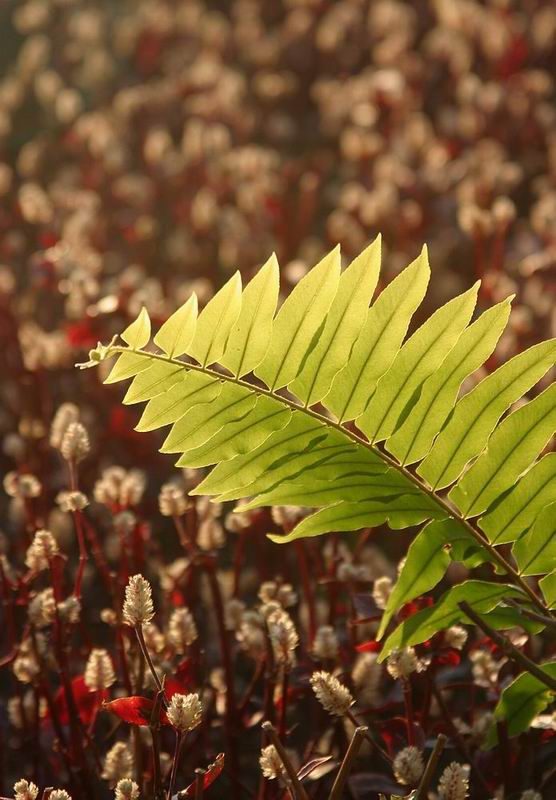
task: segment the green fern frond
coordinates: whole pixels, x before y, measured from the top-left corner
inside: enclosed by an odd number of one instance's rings
[[[415,540],[388,605],[380,631],[381,637],[401,605],[438,584],[452,558],[473,566],[490,560],[510,583],[494,585],[471,581],[441,603],[450,613],[428,619],[428,626],[443,626],[463,617],[457,602],[460,593],[470,604],[477,595],[477,610],[487,613],[511,596],[547,615],[554,602],[555,539],[556,459],[553,453],[541,457],[556,428],[556,385],[551,385],[529,402],[522,397],[543,378],[556,362],[556,339],[539,344],[509,360],[461,397],[461,384],[490,358],[509,319],[511,297],[475,317],[478,283],[439,309],[406,340],[411,319],[424,298],[430,275],[426,249],[372,301],[380,269],[380,238],[375,241],[342,272],[339,249],[334,249],[302,279],[276,312],[280,274],[274,255],[243,290],[237,272],[198,315],[194,295],[163,324],[150,346],[150,321],[145,309],[121,336],[127,347],[112,343],[91,353],[91,365],[114,354],[118,357],[105,383],[132,379],[123,403],[146,403],[136,429],[140,432],[170,426],[161,451],[178,455],[178,467],[214,467],[192,493],[209,495],[220,501],[243,500],[243,509],[275,503],[301,505],[314,509],[286,536],[270,538],[283,542],[335,531],[348,531],[387,523],[393,530],[426,523]],[[400,626],[386,641],[384,652],[416,639]],[[541,597],[524,578],[541,574]],[[505,558],[498,545],[513,542],[513,560]]]

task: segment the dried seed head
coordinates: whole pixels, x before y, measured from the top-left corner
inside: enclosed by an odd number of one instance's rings
[[[443,771],[438,784],[438,794],[439,800],[465,800],[468,796],[468,779],[469,769],[456,762],[452,762]]]
[[[56,412],[51,425],[49,442],[53,448],[60,449],[63,437],[70,424],[79,420],[79,410],[77,406],[69,402],[61,405]]]
[[[382,576],[375,580],[373,587],[372,594],[374,600],[378,608],[385,609],[392,589],[392,580],[387,576]]]
[[[188,504],[184,487],[174,482],[168,482],[162,486],[158,497],[160,513],[164,516],[172,517],[177,516],[181,516],[185,513]]]
[[[264,777],[271,780],[279,778],[285,774],[285,769],[274,745],[271,744],[261,750],[259,762],[262,773]]]
[[[40,628],[48,626],[54,621],[56,610],[56,605],[54,597],[53,589],[50,587],[36,594],[29,603],[28,610],[29,619],[32,625],[36,628]]]
[[[313,690],[318,700],[326,711],[335,716],[343,716],[354,702],[354,699],[348,689],[335,677],[331,673],[324,671],[320,671],[312,674],[310,681]]]
[[[197,639],[198,634],[195,621],[189,609],[185,608],[178,608],[173,611],[168,624],[167,637],[177,653],[182,654],[186,652],[188,647]]]
[[[99,691],[105,688],[109,688],[115,681],[116,677],[111,659],[109,653],[104,649],[95,648],[91,652],[87,661],[84,674],[84,682],[91,691]]]
[[[63,435],[60,447],[60,451],[64,459],[69,462],[77,463],[84,459],[90,452],[90,446],[88,434],[84,426],[79,422],[71,422],[66,429]]]
[[[424,765],[421,752],[419,749],[413,746],[409,746],[400,751],[395,757],[393,763],[393,769],[394,775],[397,781],[404,785],[416,786],[421,778],[424,770]]]
[[[115,790],[115,800],[138,800],[139,796],[139,787],[134,781],[128,778],[124,778],[119,780]]]
[[[35,800],[38,794],[39,789],[35,784],[24,779],[21,779],[14,784],[14,800]]]
[[[267,623],[269,635],[273,648],[274,655],[276,662],[282,666],[290,668],[293,664],[295,659],[294,652],[299,643],[299,638],[294,623],[287,613],[281,608],[271,613],[267,618]]]
[[[339,649],[338,637],[333,627],[329,625],[322,625],[317,629],[311,652],[314,657],[320,660],[333,660],[337,657]]]
[[[409,647],[392,651],[387,660],[387,670],[394,679],[406,678],[414,672],[421,672],[425,667],[424,662],[420,661],[412,647]]]
[[[112,787],[120,780],[124,778],[130,778],[133,773],[133,758],[131,750],[127,743],[123,742],[117,742],[108,752],[105,758],[101,777],[109,782]]]
[[[445,642],[448,646],[458,650],[462,650],[468,638],[468,634],[465,628],[459,625],[455,625],[446,629],[444,633]]]
[[[28,547],[25,559],[26,566],[34,572],[38,572],[49,568],[49,561],[52,556],[59,552],[58,545],[51,532],[45,529],[37,531],[30,546]]]
[[[152,600],[152,592],[150,584],[142,575],[138,574],[130,577],[125,592],[125,600],[123,606],[123,618],[126,623],[132,627],[145,624],[151,621],[154,615],[154,608]]]
[[[199,725],[202,719],[202,706],[198,693],[186,694],[174,694],[171,699],[167,711],[168,720],[179,732],[184,733],[189,732]]]
[[[63,789],[55,789],[48,795],[48,800],[72,800],[71,796]]]
[[[27,473],[23,474],[19,474],[13,471],[7,473],[3,480],[3,485],[6,492],[10,497],[29,498],[39,497],[41,491],[41,484],[35,476]]]
[[[86,495],[79,491],[61,491],[56,497],[56,502],[62,512],[68,513],[82,510],[89,505],[89,502]]]

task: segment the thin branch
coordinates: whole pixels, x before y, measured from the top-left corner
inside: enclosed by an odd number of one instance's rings
[[[351,772],[353,764],[357,756],[363,741],[368,731],[367,726],[361,726],[356,728],[333,785],[329,796],[329,800],[340,800],[346,782]]]
[[[164,693],[163,685],[154,666],[145,641],[142,629],[142,624],[135,625],[135,630],[142,653],[154,679],[158,692]]]
[[[271,722],[267,721],[262,724],[263,729],[270,739],[276,750],[291,782],[292,788],[294,794],[295,800],[309,800],[308,796],[297,775],[297,773],[274,727]]]
[[[198,768],[195,771],[195,800],[202,800],[204,793],[204,786],[205,770]]]
[[[342,424],[331,419],[310,408],[306,408],[295,402],[272,391],[226,374],[200,365],[187,362],[160,354],[120,346],[108,345],[105,359],[115,354],[130,352],[139,353],[150,359],[176,364],[184,369],[200,372],[220,381],[225,381],[242,385],[257,394],[266,396],[285,405],[293,411],[302,411],[327,426],[337,430],[357,444],[367,449],[393,469],[400,473],[426,495],[450,517],[458,522],[480,546],[488,552],[491,559],[496,562],[521,590],[528,595],[531,600],[540,611],[550,616],[551,612],[536,593],[488,539],[451,505],[393,457]]]
[[[414,797],[414,800],[426,800],[429,787],[433,777],[441,754],[446,744],[447,738],[444,734],[439,734],[433,750],[426,765],[424,772]]]
[[[513,607],[525,616],[534,621],[539,622],[556,631],[556,621],[554,618],[548,617],[524,607],[512,598],[505,598],[505,602]]]
[[[479,628],[500,647],[507,656],[515,661],[525,670],[531,674],[553,691],[556,691],[556,679],[551,676],[521,652],[512,642],[489,625],[475,612],[467,602],[464,601],[458,604],[460,608],[472,621]]]

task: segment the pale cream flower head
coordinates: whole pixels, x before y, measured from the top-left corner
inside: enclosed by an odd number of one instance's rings
[[[94,648],[90,654],[85,668],[84,677],[84,682],[91,691],[99,691],[103,689],[108,688],[115,682],[116,678],[111,658],[107,650],[99,648]]]
[[[261,753],[259,759],[259,764],[264,777],[270,780],[276,779],[280,777],[284,774],[284,767],[276,749],[274,745],[270,744],[261,750]]]
[[[465,800],[468,796],[468,780],[469,768],[462,765],[456,762],[452,762],[443,771],[438,784],[438,796],[439,800]]]
[[[393,763],[393,769],[394,775],[398,782],[404,785],[416,786],[419,782],[422,776],[424,769],[424,764],[421,752],[419,749],[413,746],[408,746],[399,752],[395,757]]]
[[[140,794],[138,785],[132,780],[128,778],[119,779],[115,789],[115,800],[138,800]]]
[[[130,577],[125,592],[125,598],[123,606],[123,617],[125,622],[132,627],[139,625],[143,625],[151,621],[154,616],[154,608],[152,600],[152,592],[150,584],[142,575],[138,574]]]
[[[189,732],[199,725],[202,719],[202,704],[197,693],[185,694],[174,694],[171,699],[167,711],[168,721],[181,733],[185,733]]]
[[[325,671],[314,672],[310,680],[312,688],[318,700],[326,711],[335,716],[343,716],[354,702],[354,699],[348,689],[334,676],[330,673]]]
[[[39,790],[35,784],[24,779],[21,779],[14,784],[14,800],[36,800]]]

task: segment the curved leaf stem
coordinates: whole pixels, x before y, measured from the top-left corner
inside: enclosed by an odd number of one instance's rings
[[[551,612],[525,580],[521,577],[517,571],[478,529],[477,529],[446,500],[438,495],[414,474],[394,458],[372,443],[363,438],[343,425],[312,409],[304,407],[293,400],[282,396],[273,391],[204,366],[187,362],[161,354],[127,347],[107,345],[106,357],[131,351],[143,354],[147,358],[175,364],[185,369],[200,372],[219,380],[239,384],[257,394],[266,396],[283,404],[293,411],[304,413],[340,432],[355,443],[366,448],[388,465],[400,473],[441,508],[450,517],[464,527],[469,534],[489,555],[524,593],[527,594],[532,603],[545,615],[552,616]]]

